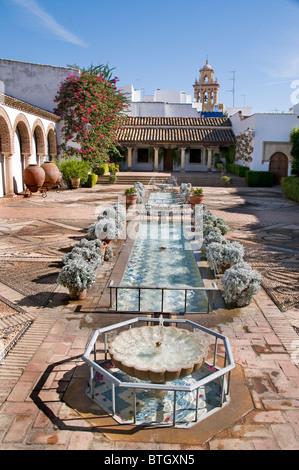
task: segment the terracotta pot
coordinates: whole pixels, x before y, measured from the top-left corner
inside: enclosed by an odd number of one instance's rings
[[[74,189],[78,189],[80,186],[80,178],[71,178],[71,182],[72,186]]]
[[[135,195],[131,194],[133,195],[126,195],[126,208],[127,210],[129,206],[134,205],[137,203],[137,196],[138,198],[137,194]]]
[[[76,291],[69,288],[69,294],[71,299],[76,300],[81,300],[85,299],[87,294],[87,290],[85,289],[82,291]]]
[[[45,172],[45,179],[44,186],[48,188],[53,186],[57,184],[61,181],[62,176],[57,166],[54,162],[48,161],[50,162],[44,162],[41,168],[43,168]]]
[[[231,268],[233,266],[230,264],[226,264],[228,265],[223,265],[219,267],[219,272],[223,274],[226,270]]]
[[[105,252],[107,247],[107,243],[105,242],[103,242],[102,249],[102,256],[104,257],[105,256]]]
[[[190,195],[189,197],[189,201],[192,206],[199,204],[202,204],[204,199],[204,195]]]
[[[45,181],[45,172],[43,168],[42,168],[37,164],[30,164],[24,169],[23,174],[23,181],[24,183],[31,192],[38,192],[38,191],[43,185]]]

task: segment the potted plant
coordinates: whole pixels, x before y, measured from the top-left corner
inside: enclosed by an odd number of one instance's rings
[[[180,191],[182,195],[183,200],[185,200],[182,202],[187,202],[189,199],[190,194],[191,190],[191,183],[182,183],[180,186]]]
[[[231,178],[225,175],[224,174],[221,178],[221,181],[224,186],[228,186],[231,182]]]
[[[64,161],[60,164],[58,166],[61,172],[64,179],[68,185],[76,189],[80,186],[80,183],[86,183],[90,169],[90,165],[89,161],[85,160],[80,160],[73,158],[73,159]]]
[[[136,182],[134,185],[135,188],[137,192],[137,203],[139,204],[143,202],[145,195],[146,189],[145,191],[145,186],[140,182]]]
[[[100,239],[108,243],[112,240],[116,240],[119,238],[125,238],[126,218],[126,210],[123,205],[119,204],[115,204],[115,205],[104,209],[100,215],[99,215],[97,220],[88,227],[88,238],[92,240],[96,239]]]
[[[196,189],[192,187],[190,192],[189,199],[190,204],[193,206],[197,204],[202,204],[204,199],[203,190],[202,188],[196,188]]]
[[[126,203],[126,209],[130,208],[128,207],[137,203],[137,199],[138,195],[137,193],[137,189],[133,186],[133,187],[125,189]]]
[[[207,249],[210,243],[215,243],[224,244],[231,243],[226,238],[219,233],[215,231],[210,231],[203,239],[202,247],[201,248],[201,252],[203,256],[206,256]]]
[[[74,259],[70,259],[66,262],[62,268],[56,281],[63,286],[68,288],[70,297],[77,300],[86,298],[86,290],[93,285],[95,281],[95,270],[93,264],[87,261],[80,257],[75,257]]]
[[[226,271],[221,281],[223,290],[222,294],[226,304],[237,307],[243,307],[250,304],[254,295],[258,293],[260,289],[261,279],[261,275],[256,271],[247,263],[241,262]]]
[[[97,239],[93,240],[88,240],[84,238],[79,242],[75,244],[71,252],[65,255],[63,259],[64,264],[68,263],[69,260],[77,259],[79,258],[89,262],[93,265],[94,269],[96,269],[102,264],[104,260],[104,251],[103,249],[104,243]]]
[[[211,268],[215,271],[222,273],[224,272],[232,266],[238,263],[243,261],[244,251],[243,245],[237,242],[229,242],[225,244],[219,243],[210,243],[207,248],[206,252],[207,260]]]

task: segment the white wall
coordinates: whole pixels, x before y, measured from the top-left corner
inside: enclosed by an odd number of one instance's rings
[[[0,79],[4,84],[4,93],[8,95],[19,99],[46,110],[52,112],[55,106],[54,99],[60,87],[60,82],[65,80],[69,74],[78,76],[80,72],[64,67],[59,67],[21,62],[9,60],[0,59]]]
[[[170,103],[148,102],[137,102],[135,103],[130,103],[130,109],[127,114],[134,117],[198,117],[198,111],[192,107],[192,104],[178,104]]]
[[[233,126],[233,130],[236,136],[249,128],[254,130],[255,133],[253,143],[254,150],[253,155],[253,161],[249,164],[245,164],[253,170],[258,171],[269,171],[269,162],[262,162],[263,158],[263,142],[289,142],[289,136],[291,131],[297,126],[299,126],[299,120],[295,114],[255,114],[245,119],[241,120],[238,113],[230,117]]]

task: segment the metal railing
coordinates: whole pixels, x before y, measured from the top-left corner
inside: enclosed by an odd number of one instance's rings
[[[108,286],[110,290],[110,309],[117,312],[128,311],[123,309],[119,308],[119,290],[134,290],[138,292],[137,305],[137,310],[130,310],[136,312],[153,313],[153,311],[145,311],[144,307],[141,310],[141,295],[142,291],[154,290],[161,292],[161,305],[160,310],[155,309],[154,312],[170,313],[169,310],[167,312],[164,310],[165,302],[165,291],[184,291],[184,309],[178,313],[210,313],[210,311],[214,309],[215,298],[214,297],[216,292],[220,291],[214,282],[211,287],[202,287],[180,286],[173,287],[169,286],[131,286],[114,285],[113,279]],[[200,311],[196,312],[187,310],[188,291],[205,292],[207,297],[206,307],[206,311]]]
[[[138,390],[151,391],[156,390],[173,391],[173,414],[171,426],[175,426],[179,424],[176,416],[177,408],[176,392],[196,392],[195,417],[191,425],[196,423],[201,419],[199,415],[199,388],[218,380],[220,381],[219,406],[219,410],[224,405],[229,402],[229,395],[231,372],[235,366],[228,338],[192,321],[185,319],[168,319],[164,318],[164,322],[169,324],[174,323],[178,326],[188,326],[192,328],[193,332],[200,331],[214,337],[214,344],[211,352],[212,362],[205,361],[211,371],[212,372],[198,380],[192,385],[179,385],[175,382],[171,382],[160,384],[145,382],[144,381],[132,382],[123,381],[111,373],[102,366],[109,360],[108,355],[108,334],[121,328],[126,327],[132,328],[139,322],[150,324],[158,323],[160,319],[139,317],[132,319],[96,330],[93,335],[82,358],[88,365],[90,369],[90,373],[89,388],[86,394],[121,424],[127,424],[119,418],[119,411],[117,410],[116,395],[116,387],[127,389],[131,389],[133,394],[132,411],[133,423],[144,425],[144,422],[139,423],[137,419],[137,406],[136,393]],[[111,409],[105,408],[108,405],[103,402],[99,402],[95,394],[96,373],[100,373],[110,385],[112,394],[111,405]],[[218,363],[223,361],[223,366]],[[104,350],[102,350],[102,344],[104,344]],[[155,425],[160,424],[155,421]],[[215,413],[214,409],[211,413]]]

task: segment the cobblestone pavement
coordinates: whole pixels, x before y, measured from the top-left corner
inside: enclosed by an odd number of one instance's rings
[[[138,438],[138,430],[119,440],[100,426],[92,427],[87,414],[83,415],[66,403],[64,397],[74,379],[84,379],[85,373],[81,357],[94,330],[102,326],[119,321],[120,315],[98,314],[107,304],[107,293],[105,289],[116,260],[106,263],[97,275],[97,282],[89,292],[86,301],[69,301],[66,290],[55,283],[62,256],[78,241],[85,236],[88,225],[95,220],[98,207],[115,202],[125,189],[119,185],[97,187],[57,193],[49,192],[46,198],[37,196],[27,199],[18,199],[0,206],[0,303],[2,315],[32,322],[0,365],[0,449],[117,450],[143,449],[152,450],[299,450],[299,347],[298,286],[298,253],[299,205],[283,198],[280,188],[205,188],[205,202],[215,215],[225,218],[230,227],[229,238],[243,242],[248,258],[263,275],[263,287],[249,307],[232,310],[216,309],[209,315],[194,319],[227,336],[230,342],[236,364],[241,369],[243,378],[250,395],[251,405],[247,413],[203,439],[187,441],[181,431],[182,440],[156,439],[154,430],[147,433],[148,439]],[[118,260],[121,255],[122,243],[113,247]]]

